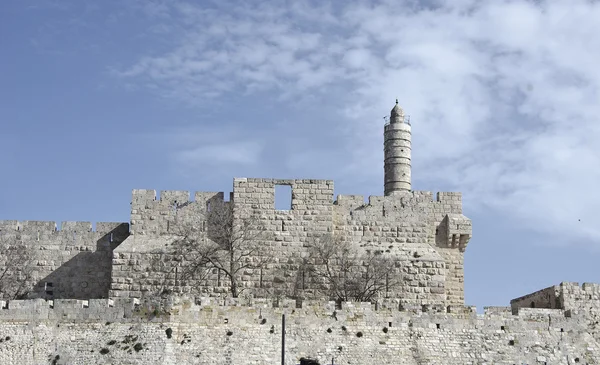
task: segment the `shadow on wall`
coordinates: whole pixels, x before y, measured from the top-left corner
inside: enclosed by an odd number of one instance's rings
[[[49,300],[56,299],[97,299],[108,298],[111,281],[112,263],[112,251],[122,243],[129,235],[129,227],[128,223],[123,223],[97,240],[95,251],[82,251],[64,263],[50,274],[37,282],[28,296],[30,298],[41,298]]]
[[[306,358],[301,358],[300,361],[300,365],[320,365],[320,364],[317,360]]]

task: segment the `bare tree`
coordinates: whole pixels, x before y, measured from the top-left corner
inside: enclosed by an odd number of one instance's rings
[[[350,243],[332,235],[324,235],[310,244],[310,253],[308,258],[305,262],[318,289],[325,293],[332,299],[339,301],[360,301],[364,302],[371,301],[393,289],[398,283],[394,274],[395,261],[379,250],[357,253]]]
[[[199,219],[193,222],[188,220],[178,226],[176,237],[171,244],[171,255],[181,258],[181,283],[200,282],[214,273],[224,277],[229,284],[229,290],[232,297],[238,297],[244,289],[241,285],[241,278],[242,274],[262,269],[271,261],[271,257],[266,251],[265,239],[268,239],[265,228],[260,222],[259,218],[255,216],[234,219],[233,203],[226,203],[216,207],[206,214],[205,220]]]
[[[25,299],[31,290],[34,267],[33,263],[34,259],[33,254],[24,243],[20,242],[17,238],[6,235],[0,229],[0,298],[5,299]]]

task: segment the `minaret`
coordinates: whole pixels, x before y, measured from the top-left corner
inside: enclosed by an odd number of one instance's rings
[[[398,104],[398,100],[396,100],[396,104],[391,111],[389,123],[384,126],[384,193],[386,196],[393,195],[398,192],[411,191],[411,127],[408,120],[405,120],[404,110]]]

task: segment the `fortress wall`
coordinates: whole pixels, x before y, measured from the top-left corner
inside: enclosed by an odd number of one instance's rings
[[[559,299],[561,304],[561,308],[573,313],[589,312],[594,315],[600,315],[600,285],[596,283],[584,283],[580,286],[578,283],[568,282],[564,282],[559,285],[559,290],[560,294]]]
[[[28,290],[27,297],[54,298],[101,298],[107,296],[110,283],[112,249],[120,244],[129,234],[128,223],[98,222],[94,231],[90,222],[63,222],[58,231],[56,222],[36,221],[1,221],[0,226],[0,243],[11,245],[22,245],[27,249],[28,264],[21,268],[21,274],[30,273],[30,277],[25,286]],[[6,253],[0,266],[7,267],[15,258]]]
[[[421,220],[422,216],[414,213],[413,206],[393,206],[393,201],[389,201],[386,197],[369,197],[370,204],[366,205],[362,204],[362,196],[353,196],[349,197],[341,196],[334,208],[335,234],[352,243],[356,251],[380,252],[385,257],[389,257],[397,262],[397,268],[390,276],[388,288],[385,295],[402,298],[403,303],[426,304],[445,303],[445,262],[427,241],[429,228],[426,221]]]
[[[598,363],[600,359],[598,340],[585,333],[588,324],[584,318],[564,318],[564,311],[547,309],[520,309],[518,315],[512,315],[509,310],[488,310],[485,315],[456,316],[436,313],[409,313],[386,308],[377,310],[369,304],[348,303],[341,309],[335,309],[334,303],[306,303],[302,308],[262,306],[224,306],[208,303],[200,306],[184,302],[168,310],[173,314],[152,316],[145,308],[135,306],[132,302],[120,302],[109,310],[122,306],[122,318],[113,321],[94,319],[95,301],[89,301],[89,308],[75,308],[79,303],[56,303],[55,308],[33,314],[34,309],[20,303],[22,311],[31,313],[28,319],[16,313],[19,309],[6,309],[14,319],[8,319],[0,314],[0,363],[39,364],[47,363],[66,364],[88,363],[101,364],[121,363],[136,364],[277,364],[281,353],[281,313],[286,314],[286,365],[297,364],[300,357],[310,356],[327,365],[333,357],[335,364],[441,364],[458,365],[480,363],[499,364],[536,363],[549,364]],[[84,311],[90,311],[90,317],[79,319]]]
[[[462,199],[460,193],[439,192],[434,201],[432,192],[424,191],[413,191],[386,196],[370,196],[368,204],[363,203],[363,196],[339,196],[335,206],[336,221],[337,223],[336,232],[347,235],[361,247],[379,248],[404,256],[418,256],[417,258],[411,257],[412,262],[435,259],[444,262],[443,268],[437,272],[427,267],[425,273],[415,273],[418,277],[425,278],[435,275],[435,281],[429,281],[424,285],[423,281],[409,292],[425,287],[429,287],[426,291],[432,294],[428,299],[437,300],[442,296],[447,305],[464,305],[464,248],[471,236],[471,221],[462,215]],[[407,265],[414,271],[415,266],[411,263]]]
[[[306,243],[312,238],[331,232],[333,181],[303,179],[299,180],[235,178],[231,200],[235,201],[233,218],[239,221],[246,220],[254,227],[266,227],[266,233],[256,237],[266,246],[266,253],[273,261],[261,269],[245,269],[239,283],[244,288],[251,288],[257,295],[269,295],[280,294],[293,295],[297,289],[301,257],[307,256]],[[223,193],[196,193],[194,202],[188,202],[189,192],[162,192],[157,200],[154,191],[134,190],[132,202],[132,229],[135,236],[118,249],[114,260],[112,297],[136,297],[161,293],[163,289],[186,293],[198,286],[205,295],[224,296],[228,294],[229,279],[216,270],[205,278],[189,282],[187,287],[183,287],[178,277],[177,267],[159,264],[171,260],[161,253],[164,249],[164,244],[173,239],[172,235],[193,226],[199,228],[197,238],[213,239],[209,222],[211,213],[217,214],[219,209],[230,209],[223,200]],[[292,189],[291,210],[275,210],[275,185],[289,185]],[[302,280],[302,290],[311,291],[309,280]]]
[[[308,255],[308,244],[323,236],[332,234],[352,242],[357,250],[381,251],[394,257],[399,264],[392,280],[400,283],[388,291],[386,295],[403,297],[406,304],[433,304],[464,305],[463,255],[457,247],[449,244],[453,237],[470,237],[470,221],[462,215],[461,193],[439,193],[435,201],[431,192],[419,191],[382,197],[370,196],[366,205],[362,196],[341,196],[333,203],[333,180],[291,179],[235,178],[232,195],[233,219],[240,221],[248,219],[267,229],[261,238],[272,261],[261,269],[247,269],[243,273],[239,284],[258,296],[289,295],[310,298],[317,295],[317,285],[309,272],[301,268],[301,260]],[[112,297],[134,297],[174,289],[179,293],[186,293],[199,286],[202,294],[220,296],[228,295],[228,279],[216,271],[207,277],[183,288],[176,267],[154,264],[169,260],[157,253],[168,237],[184,227],[193,226],[199,228],[199,236],[210,234],[207,221],[210,210],[225,207],[223,193],[196,193],[194,202],[189,200],[189,191],[163,191],[158,199],[154,190],[134,190],[132,201],[132,230],[135,240],[130,239],[117,250],[119,255],[114,261]],[[291,205],[289,210],[275,210],[275,188],[278,184],[291,186]],[[442,235],[437,229],[449,213],[453,218],[446,221]]]
[[[161,191],[158,198],[155,190],[136,189],[132,191],[131,214],[131,233],[138,235],[159,235],[172,233],[176,228],[176,222],[185,222],[191,219],[196,221],[198,216],[204,217],[210,207],[220,206],[224,203],[224,192],[195,192],[193,201],[190,200],[190,193],[187,191]]]
[[[600,314],[597,309],[600,309],[600,285],[593,283],[584,283],[580,286],[578,283],[570,282],[563,282],[558,285],[552,286],[518,298],[511,300],[511,307],[514,312],[523,308],[548,308],[564,310],[573,315],[583,312],[594,314]]]
[[[520,308],[543,308],[564,309],[564,308],[558,299],[560,295],[560,286],[552,286],[521,297],[511,300],[511,305],[513,312]]]
[[[308,255],[307,244],[323,235],[332,233],[333,223],[332,218],[333,180],[301,179],[282,179],[236,178],[234,182],[233,197],[235,204],[234,219],[257,219],[257,224],[266,228],[268,233],[262,239],[268,247],[267,253],[274,259],[264,270],[249,270],[244,280],[244,285],[268,292],[289,295],[297,294],[301,291],[310,296],[314,289],[311,285],[311,280],[305,274],[301,279],[300,261]],[[275,189],[276,185],[286,185],[291,187],[291,205],[289,210],[275,210]]]

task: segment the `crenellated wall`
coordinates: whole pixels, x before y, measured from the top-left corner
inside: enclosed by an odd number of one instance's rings
[[[31,272],[31,276],[24,286],[29,288],[27,298],[71,298],[76,299],[107,298],[111,279],[112,250],[120,244],[129,234],[129,225],[125,223],[98,222],[94,231],[90,222],[63,222],[59,229],[54,221],[0,221],[0,241],[10,245],[22,245],[26,248],[30,267],[24,268]],[[6,251],[0,260],[0,270],[11,264],[11,256]]]
[[[487,307],[480,316],[473,308],[457,306],[449,308],[450,312],[431,310],[399,310],[398,301],[380,301],[376,303],[343,303],[341,308],[332,302],[251,300],[247,302],[232,299],[218,301],[214,298],[174,298],[172,303],[160,307],[136,299],[75,301],[57,300],[50,302],[41,300],[1,302],[0,317],[0,363],[7,364],[194,364],[241,365],[279,363],[281,355],[282,317],[285,313],[285,345],[286,365],[298,364],[300,357],[316,358],[322,364],[430,364],[462,365],[467,364],[596,364],[600,362],[599,338],[587,330],[594,319],[582,315],[566,316],[564,310],[519,308],[513,316],[509,307]]]
[[[227,281],[217,271],[198,281],[181,284],[179,268],[160,264],[169,261],[164,248],[178,232],[190,226],[199,227],[198,239],[212,239],[207,221],[220,209],[233,209],[232,220],[254,219],[266,232],[259,238],[272,260],[260,270],[245,270],[239,284],[254,296],[290,295],[310,298],[317,294],[315,281],[305,272],[301,272],[301,260],[307,256],[309,244],[323,235],[332,235],[352,243],[356,251],[379,251],[394,258],[397,264],[393,274],[399,283],[387,291],[385,295],[402,298],[405,304],[429,304],[464,305],[463,253],[471,234],[471,221],[462,215],[461,193],[438,193],[434,201],[433,193],[423,191],[399,192],[391,196],[370,196],[367,204],[360,195],[347,196],[341,195],[334,201],[334,185],[332,180],[295,179],[235,178],[229,201],[224,201],[224,193],[196,192],[192,201],[188,191],[162,191],[158,198],[154,190],[134,190],[132,198],[131,235],[115,252],[111,297],[137,297],[172,291],[185,293],[199,287],[205,295],[224,296],[228,294]],[[277,185],[291,186],[291,204],[288,210],[275,210],[275,189]]]

